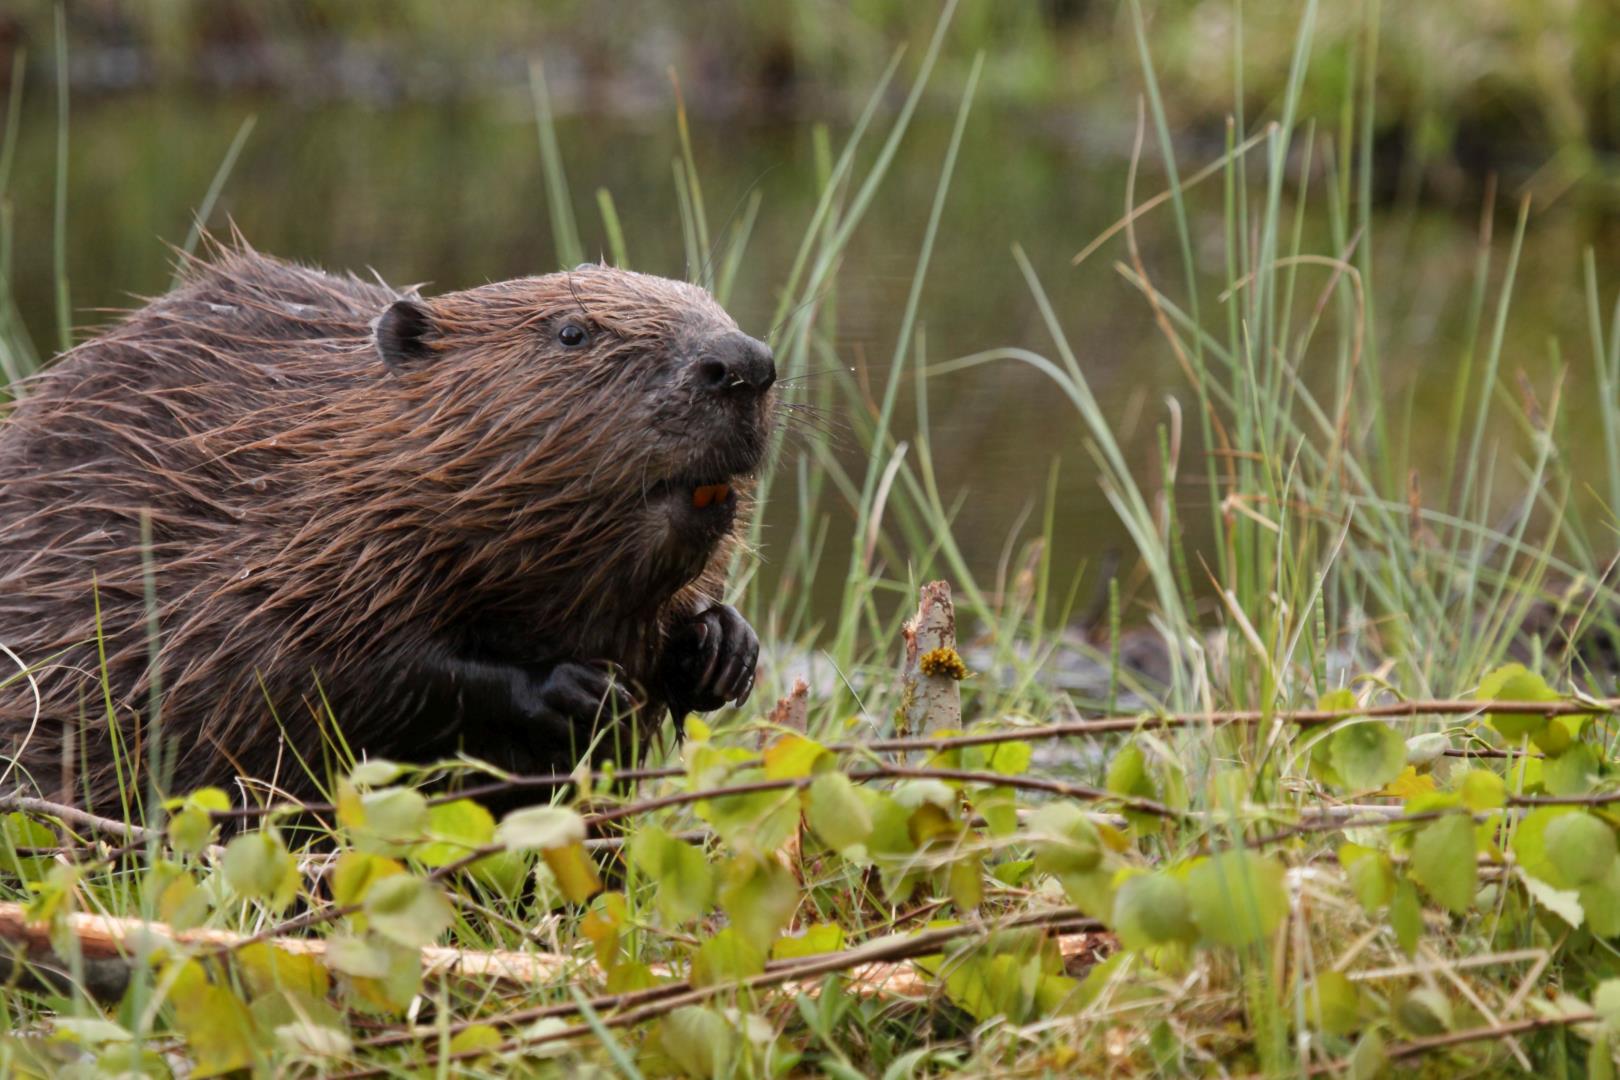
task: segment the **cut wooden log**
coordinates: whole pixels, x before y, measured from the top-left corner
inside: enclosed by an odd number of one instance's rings
[[[904,625],[905,659],[902,675],[902,698],[896,721],[902,735],[919,735],[941,730],[958,730],[961,724],[960,681],[969,674],[957,648],[956,622],[950,586],[942,580],[922,585],[917,614]]]

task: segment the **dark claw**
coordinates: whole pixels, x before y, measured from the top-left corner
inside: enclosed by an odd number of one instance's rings
[[[666,694],[678,715],[690,711],[706,712],[716,710],[729,701],[742,705],[751,692],[758,660],[759,644],[753,629],[735,609],[726,605],[717,605],[701,612],[673,628],[666,646],[664,665]]]

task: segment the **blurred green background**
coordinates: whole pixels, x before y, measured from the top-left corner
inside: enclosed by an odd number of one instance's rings
[[[686,275],[674,181],[677,85],[684,100],[711,222],[725,224],[755,191],[763,203],[732,307],[743,327],[762,336],[816,199],[813,128],[822,124],[837,146],[898,48],[912,71],[940,12],[914,0],[663,3],[627,0],[445,4],[434,0],[74,0],[63,7],[68,62],[67,267],[75,319],[85,329],[169,283],[171,255],[244,121],[255,122],[210,220],[232,219],[261,250],[439,290],[555,268],[530,87],[530,60],[542,60],[585,246],[607,249],[594,191],[611,190],[638,270]],[[1417,449],[1443,434],[1423,418],[1445,398],[1464,337],[1484,197],[1495,190],[1497,234],[1508,233],[1517,200],[1529,193],[1534,210],[1504,355],[1506,376],[1544,387],[1556,368],[1547,340],[1582,341],[1581,250],[1595,245],[1604,281],[1614,280],[1620,182],[1620,7],[1611,0],[1475,0],[1463,3],[1324,4],[1302,110],[1320,125],[1311,169],[1335,159],[1342,102],[1365,94],[1356,73],[1376,48],[1377,324],[1399,436]],[[987,61],[923,301],[927,348],[935,361],[1001,344],[1051,349],[1009,249],[1022,244],[1052,295],[1087,373],[1135,463],[1152,472],[1167,395],[1188,392],[1147,306],[1111,265],[1125,253],[1117,239],[1077,269],[1071,257],[1121,215],[1143,81],[1127,8],[1108,0],[964,0],[920,114],[839,275],[834,340],[840,361],[874,384],[888,361],[956,105],[975,54]],[[1124,542],[1065,405],[1034,370],[997,365],[935,380],[930,413],[933,451],[950,492],[964,492],[957,537],[978,568],[993,574],[1023,513],[1043,496],[1052,459],[1060,458],[1057,561],[1069,570]],[[1220,155],[1235,107],[1244,133],[1258,132],[1276,111],[1293,44],[1298,6],[1285,0],[1163,0],[1143,6],[1183,174]],[[44,0],[13,0],[0,11],[0,87],[24,69],[9,200],[15,228],[12,283],[22,324],[41,357],[55,350],[52,230],[57,175],[56,6]],[[1195,191],[1188,207],[1212,269],[1225,257],[1220,181]],[[1147,268],[1179,281],[1179,254],[1170,230],[1148,217],[1139,230]],[[1162,165],[1150,149],[1138,180],[1138,200],[1163,189]],[[1326,251],[1327,224],[1307,201],[1305,247]],[[1244,61],[1241,87],[1231,57],[1239,34]]]

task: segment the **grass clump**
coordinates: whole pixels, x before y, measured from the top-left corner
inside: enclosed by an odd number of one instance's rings
[[[1177,160],[1142,12],[1130,6],[1145,81],[1136,157],[1155,147],[1170,186],[1123,207],[1116,274],[1148,305],[1185,385],[1167,406],[1154,471],[1128,460],[1030,260],[1013,250],[1053,355],[1012,348],[937,360],[922,325],[930,252],[947,239],[950,181],[980,69],[970,69],[890,362],[875,389],[845,375],[836,347],[839,262],[895,159],[950,24],[947,10],[893,115],[882,113],[895,61],[841,149],[817,135],[818,200],[781,291],[773,343],[787,384],[820,370],[787,404],[845,416],[865,457],[852,472],[823,440],[788,438],[758,497],[793,501],[799,526],[783,540],[755,531],[733,586],[767,641],[775,711],[697,720],[642,766],[554,783],[503,777],[537,804],[501,818],[432,782],[475,765],[356,763],[320,805],[236,805],[224,791],[178,792],[138,823],[105,819],[7,796],[0,846],[0,930],[32,957],[1,997],[0,1059],[14,1072],[254,1070],[371,1077],[432,1069],[695,1076],[1346,1072],[1373,1077],[1417,1058],[1442,1071],[1611,1074],[1620,931],[1612,674],[1602,654],[1616,600],[1605,555],[1620,494],[1620,307],[1606,320],[1593,259],[1585,261],[1592,376],[1599,389],[1601,480],[1579,472],[1561,384],[1508,390],[1503,350],[1529,205],[1520,206],[1506,254],[1481,241],[1469,337],[1450,399],[1436,404],[1397,394],[1372,202],[1376,10],[1331,117],[1309,113],[1318,7],[1307,2],[1295,26],[1287,80],[1263,117],[1244,116],[1242,36],[1233,41],[1234,110],[1226,152],[1196,170]],[[1053,580],[1051,507],[1033,536],[1016,529],[999,581],[977,580],[951,533],[959,498],[930,455],[929,384],[959,371],[1012,362],[1041,371],[1067,402],[1135,550],[1109,594],[1106,641],[1073,638],[1075,583]],[[921,583],[938,576],[954,583],[962,639],[935,666],[962,681],[962,725],[896,737],[902,625]],[[674,165],[691,270],[723,299],[746,257],[755,203],[727,229],[711,230],[689,139]],[[537,71],[536,97],[563,262],[580,245]],[[804,599],[829,566],[841,576],[836,614],[823,626]],[[1173,243],[1178,279],[1161,282],[1141,253],[1146,232]],[[1058,678],[1073,655],[1090,655],[1104,676],[1093,694]],[[1206,201],[1222,215],[1212,257],[1192,224]],[[847,558],[827,538],[840,504],[855,520]],[[626,247],[608,194],[597,200],[617,259]],[[789,587],[754,588],[763,549]],[[1325,206],[1326,236],[1307,235],[1305,210]]]

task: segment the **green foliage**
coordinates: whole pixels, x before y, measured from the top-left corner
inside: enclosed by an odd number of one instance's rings
[[[219,849],[223,791],[178,793],[162,830],[87,840],[76,821],[14,811],[0,818],[0,881],[75,979],[68,993],[7,987],[0,1066],[24,1073],[162,1071],[170,1059],[190,1074],[515,1071],[699,1076],[1294,1073],[1322,1068],[1370,1079],[1418,1050],[1406,1041],[1540,1017],[1552,1030],[1448,1044],[1441,1067],[1485,1075],[1519,1054],[1602,1076],[1619,1005],[1620,880],[1612,719],[1578,661],[1520,626],[1560,576],[1573,582],[1559,617],[1596,618],[1617,599],[1595,551],[1613,514],[1582,510],[1569,439],[1551,399],[1511,409],[1500,370],[1519,242],[1495,273],[1484,243],[1472,319],[1501,276],[1495,324],[1465,351],[1440,455],[1425,454],[1430,402],[1396,396],[1379,353],[1404,353],[1400,327],[1437,318],[1387,283],[1383,248],[1374,262],[1372,64],[1377,27],[1358,27],[1331,85],[1353,88],[1336,109],[1308,116],[1317,3],[1285,26],[1288,57],[1264,117],[1233,115],[1233,152],[1196,175],[1179,165],[1146,21],[1133,2],[1155,156],[1171,187],[1150,207],[1133,187],[1120,277],[1144,296],[1186,386],[1167,405],[1160,469],[1141,475],[1031,259],[1015,254],[1054,358],[1015,348],[944,361],[931,355],[922,313],[930,253],[946,232],[950,167],[940,176],[890,362],[847,376],[838,269],[901,144],[947,36],[942,22],[892,117],[884,82],[840,149],[824,131],[807,151],[815,211],[779,293],[774,345],[786,382],[851,428],[857,468],[827,446],[785,446],[756,498],[790,504],[801,520],[780,550],[782,585],[740,598],[774,639],[755,706],[768,706],[781,657],[831,661],[803,709],[694,718],[645,784],[596,777],[501,819],[453,792],[490,774],[462,761],[417,768],[367,759],[331,785],[332,809],[244,811]],[[930,382],[1010,359],[1074,413],[1133,561],[1111,584],[1106,696],[1067,681],[1095,635],[1055,632],[1076,619],[1051,566],[1053,486],[1040,536],[1014,525],[997,582],[985,580],[928,432]],[[939,574],[958,587],[961,650],[975,649],[961,727],[894,753],[874,748],[901,702],[892,664],[916,582]],[[693,272],[723,293],[744,262],[751,208],[735,230],[712,235],[683,114],[677,201]],[[82,914],[164,922],[177,936],[132,937],[126,997],[101,1003],[83,994]],[[582,252],[544,80],[534,80],[556,250]],[[853,506],[857,526],[829,627],[803,597],[827,589],[829,503]],[[1620,377],[1620,352],[1592,303],[1594,369],[1609,391]],[[1127,628],[1163,646],[1139,671],[1122,660]],[[955,161],[981,65],[974,60],[944,161]],[[1592,394],[1606,441],[1620,446],[1613,392]],[[735,564],[737,586],[756,580],[763,524]],[[1105,710],[1116,716],[1061,739],[1042,727]],[[627,250],[611,195],[599,199],[616,260]],[[1469,687],[1473,698],[1429,714],[1434,688]],[[1456,465],[1425,487],[1429,455]],[[1334,712],[1294,724],[1290,708]],[[1560,715],[1490,707],[1513,700]],[[975,287],[996,270],[975,259]]]

